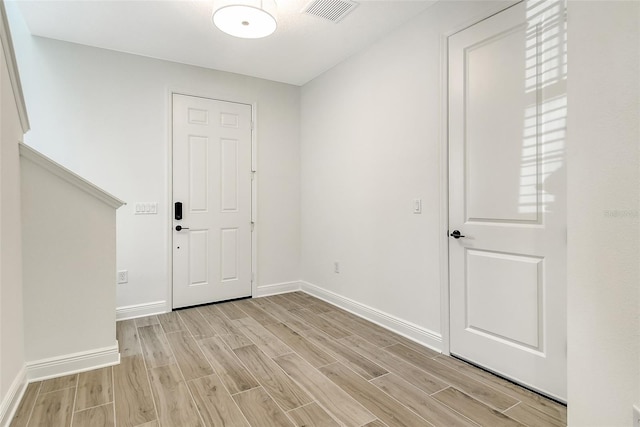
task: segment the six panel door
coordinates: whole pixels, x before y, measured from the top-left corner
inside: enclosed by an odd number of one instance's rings
[[[243,297],[251,295],[251,105],[173,94],[173,201],[182,203],[182,220],[173,219],[173,307],[177,308]]]

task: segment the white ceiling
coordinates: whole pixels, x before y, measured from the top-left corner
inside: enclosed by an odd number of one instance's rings
[[[301,12],[310,0],[278,0],[278,27],[275,33],[267,38],[251,40],[234,38],[219,31],[212,23],[213,0],[147,1],[85,0],[40,1],[18,0],[19,8],[32,34],[71,42],[236,73],[297,85],[303,85],[404,23],[433,4],[436,0],[389,0],[383,1],[361,0],[359,6],[337,24]]]

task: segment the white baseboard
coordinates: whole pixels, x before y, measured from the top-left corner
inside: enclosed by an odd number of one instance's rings
[[[301,290],[315,297],[319,298],[376,324],[399,334],[422,345],[430,348],[438,352],[442,352],[443,341],[441,335],[412,323],[355,301],[307,282],[301,281]]]
[[[166,301],[158,301],[154,302],[125,306],[116,308],[116,321],[130,319],[163,313],[167,312],[167,306]]]
[[[260,286],[257,287],[252,297],[260,297],[273,295],[291,292],[296,291],[301,289],[301,282],[297,281],[291,281],[293,282],[288,282],[272,284]]]
[[[0,426],[4,427],[9,426],[24,394],[27,384],[26,368],[23,365],[23,367],[15,378],[6,394],[0,403]]]
[[[120,361],[120,355],[117,343],[112,346],[88,351],[65,355],[57,357],[30,362],[26,364],[27,377],[30,382],[68,375],[108,366],[117,365]]]

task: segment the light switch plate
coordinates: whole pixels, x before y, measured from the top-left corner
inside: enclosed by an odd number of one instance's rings
[[[136,203],[135,204],[135,214],[138,215],[153,215],[157,214],[158,210],[158,203],[156,202],[138,202]]]
[[[416,214],[421,214],[422,212],[422,200],[420,199],[414,199],[413,202],[413,213]]]
[[[633,405],[633,427],[640,427],[640,406],[636,405]]]

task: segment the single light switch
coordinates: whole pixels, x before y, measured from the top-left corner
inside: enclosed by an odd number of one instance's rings
[[[422,200],[420,199],[414,199],[413,202],[413,213],[416,214],[421,214],[422,212]]]

